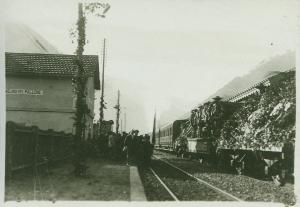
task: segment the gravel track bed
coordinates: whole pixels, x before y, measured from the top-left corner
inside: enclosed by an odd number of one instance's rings
[[[153,160],[152,165],[153,170],[155,171],[162,180],[168,187],[176,196],[179,200],[184,201],[226,201],[230,200],[230,199],[210,188],[205,185],[198,182],[194,179],[188,176],[176,169],[158,160]]]
[[[204,164],[200,164],[199,162],[179,158],[174,155],[168,153],[155,151],[155,155],[166,160],[171,163],[179,167],[197,177],[204,180],[217,187],[237,197],[246,201],[255,201],[274,202],[278,202],[283,203],[287,205],[295,205],[294,185],[289,183],[284,186],[280,187],[275,186],[272,181],[268,181],[256,179],[248,176],[241,175],[237,175],[227,172],[223,172],[219,171],[211,166],[208,166]]]
[[[143,169],[139,168],[139,172],[144,188],[147,200],[150,201],[173,201],[173,199],[161,184],[149,169]]]

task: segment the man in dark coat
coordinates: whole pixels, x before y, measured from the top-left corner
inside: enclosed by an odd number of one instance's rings
[[[134,132],[132,129],[131,133],[130,133],[125,137],[124,144],[124,149],[126,153],[127,163],[127,165],[131,164],[133,160],[133,150],[134,152],[133,145],[133,136]]]
[[[121,153],[120,157],[121,155],[121,160],[125,160],[127,155],[127,152],[125,144],[125,140],[128,135],[128,134],[129,133],[123,132],[120,140],[121,146],[121,152],[119,153]]]
[[[145,136],[146,141],[145,145],[146,143],[145,150],[146,148],[145,161],[145,166],[148,167],[150,166],[151,162],[151,158],[153,154],[154,145],[150,142],[150,137],[147,133]]]
[[[138,165],[142,167],[149,167],[151,163],[151,159],[153,152],[153,144],[150,143],[150,136],[147,134],[145,134],[142,138],[141,143],[139,149]]]
[[[136,163],[138,159],[138,155],[139,157],[138,153],[141,140],[139,135],[138,137],[139,130],[138,132],[138,130],[134,130],[133,132],[132,139],[132,151],[133,161]]]

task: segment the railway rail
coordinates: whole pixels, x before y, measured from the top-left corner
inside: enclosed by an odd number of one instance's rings
[[[175,194],[174,196],[174,194],[162,180],[152,168],[150,168],[150,170],[157,179],[169,194],[175,201],[179,201],[179,200]]]
[[[243,200],[231,194],[226,192],[215,186],[207,182],[192,175],[184,170],[169,162],[164,160],[157,156],[152,156],[155,158],[156,164],[150,170],[159,182],[164,188],[172,198],[174,201],[189,200],[210,200],[233,201],[237,201],[242,202]],[[170,172],[172,173],[165,173]]]

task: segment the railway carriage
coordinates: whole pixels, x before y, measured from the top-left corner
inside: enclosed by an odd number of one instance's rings
[[[173,150],[175,149],[175,140],[180,136],[181,132],[181,125],[187,121],[185,120],[177,120],[169,124],[164,126],[160,128],[156,134],[155,139],[155,146],[161,148]]]

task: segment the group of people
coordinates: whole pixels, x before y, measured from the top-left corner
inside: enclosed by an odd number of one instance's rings
[[[143,167],[148,167],[150,164],[153,151],[153,145],[150,141],[150,136],[146,134],[144,135],[139,135],[139,130],[133,130],[129,133],[123,132],[123,134],[116,133],[111,131],[103,134],[99,137],[99,143],[98,141],[99,150],[102,156],[112,160],[121,161],[126,161],[127,165],[137,165]]]
[[[126,156],[127,164],[130,165],[131,163],[135,163],[140,166],[149,166],[151,161],[151,157],[153,153],[153,149],[154,145],[150,143],[150,136],[147,134],[138,136],[139,131],[137,130],[132,130],[125,138],[124,142],[124,146],[123,150],[126,154]]]

